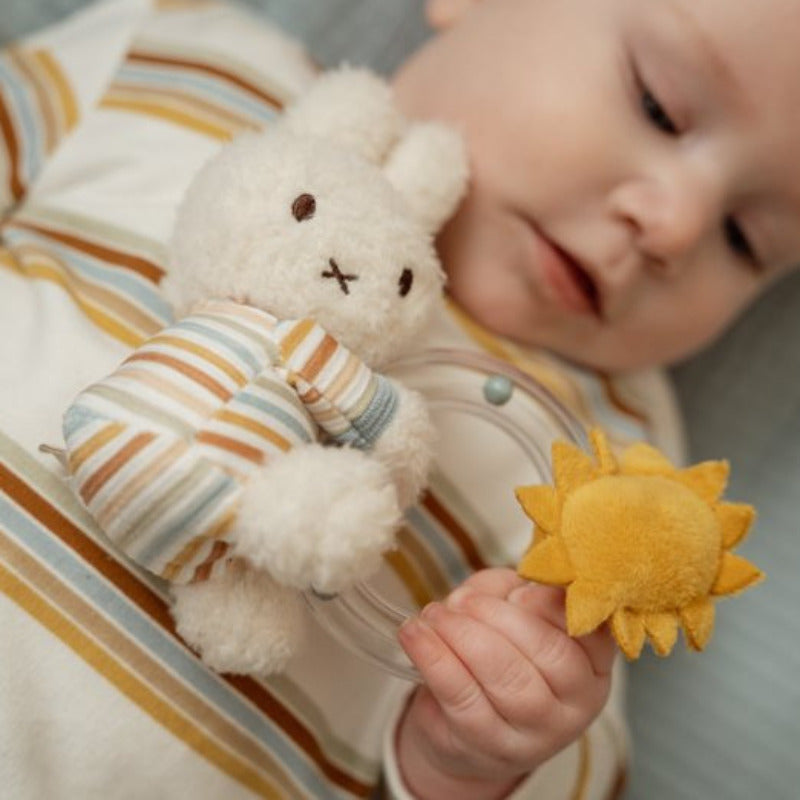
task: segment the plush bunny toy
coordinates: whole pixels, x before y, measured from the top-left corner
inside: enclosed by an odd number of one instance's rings
[[[112,375],[82,392],[64,416],[67,463],[73,486],[108,537],[136,562],[171,582],[177,630],[210,666],[221,671],[264,674],[281,669],[300,644],[303,622],[302,590],[336,593],[371,573],[392,541],[403,507],[413,502],[424,483],[430,454],[431,426],[421,397],[373,371],[415,344],[441,299],[442,274],[432,243],[433,235],[453,211],[466,184],[465,154],[458,135],[436,124],[408,124],[393,106],[388,85],[365,71],[346,69],[323,75],[267,132],[245,135],[225,148],[198,173],[179,210],[165,290],[179,320],[137,349]]]

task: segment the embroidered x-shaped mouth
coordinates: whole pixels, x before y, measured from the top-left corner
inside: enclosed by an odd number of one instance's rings
[[[340,289],[346,294],[349,294],[349,287],[346,282],[357,280],[359,276],[352,274],[348,274],[342,273],[339,267],[333,258],[329,258],[329,264],[332,269],[321,272],[322,277],[329,278],[334,278],[338,281]]]

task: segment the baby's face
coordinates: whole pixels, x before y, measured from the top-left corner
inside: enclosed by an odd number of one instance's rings
[[[457,125],[466,135],[473,175],[469,196],[438,241],[453,297],[475,317],[494,331],[597,367],[618,370],[673,361],[703,346],[764,288],[800,260],[800,4],[795,0],[734,3],[729,0],[428,0],[430,17],[443,28],[395,77],[399,103],[410,116],[443,119]]]

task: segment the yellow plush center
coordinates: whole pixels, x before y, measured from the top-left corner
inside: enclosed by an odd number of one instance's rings
[[[561,520],[561,535],[576,573],[593,582],[605,585],[621,605],[641,611],[660,611],[683,606],[698,596],[707,595],[718,571],[721,548],[721,528],[710,506],[690,489],[671,479],[657,475],[635,476],[602,476],[574,490],[564,502]]]

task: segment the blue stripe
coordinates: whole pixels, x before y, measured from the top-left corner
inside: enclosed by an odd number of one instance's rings
[[[127,598],[49,532],[17,508],[6,495],[0,493],[0,521],[11,535],[19,541],[76,593],[114,622],[143,648],[187,683],[217,709],[239,725],[270,750],[278,762],[290,771],[311,797],[337,800],[351,795],[327,783],[314,764],[305,757],[267,716],[253,707],[250,700],[239,695],[203,664],[182,645],[157,625]]]
[[[308,443],[314,440],[309,430],[296,418],[284,409],[265,400],[244,389],[233,398],[233,402],[240,402],[262,411],[269,416],[279,421],[283,424],[299,437],[301,441]]]
[[[374,374],[375,391],[367,406],[362,413],[350,421],[351,429],[335,436],[336,440],[351,444],[361,449],[368,449],[372,447],[394,417],[398,404],[398,394],[393,384],[382,375]]]
[[[217,79],[195,74],[189,74],[182,69],[162,72],[163,68],[145,67],[128,63],[120,69],[117,80],[127,79],[156,86],[165,86],[174,90],[176,86],[193,88],[198,94],[218,99],[224,106],[242,109],[247,113],[263,121],[274,119],[278,113],[274,108],[261,101],[254,100],[248,95]]]
[[[165,549],[174,546],[176,538],[187,543],[196,538],[197,531],[192,527],[212,513],[215,506],[240,489],[240,484],[231,477],[217,468],[213,468],[215,480],[202,494],[194,498],[192,505],[168,528],[162,531],[141,551],[137,552],[135,561],[152,570]],[[181,483],[189,479],[191,475],[186,475],[176,484],[163,486],[165,494],[169,492]],[[124,537],[135,542],[137,532],[128,530]],[[153,505],[159,502],[161,498],[153,498]],[[194,468],[191,473],[197,473]]]
[[[464,557],[463,553],[449,535],[443,532],[435,521],[422,507],[416,506],[405,510],[404,515],[409,524],[435,553],[437,560],[444,569],[453,586],[462,582],[474,571]]]
[[[117,292],[137,301],[143,307],[163,326],[169,324],[173,317],[172,310],[155,285],[140,276],[132,274],[126,269],[108,263],[67,247],[44,234],[26,229],[6,228],[5,235],[8,243],[13,247],[32,240],[51,250],[66,264],[78,274],[94,283],[113,288]]]
[[[595,376],[584,374],[573,374],[572,376],[586,398],[587,404],[592,410],[597,422],[603,427],[613,430],[628,441],[647,440],[647,427],[634,417],[617,409],[610,404],[606,391],[602,383]]]
[[[63,418],[62,429],[65,442],[69,443],[69,441],[74,434],[86,425],[101,420],[111,421],[97,412],[80,405],[77,402],[69,407]]]
[[[197,333],[205,339],[210,339],[226,348],[234,356],[247,365],[253,377],[263,369],[264,364],[249,350],[239,342],[214,328],[193,320],[194,315],[177,323],[172,327]],[[222,320],[215,320],[222,324]]]
[[[39,115],[35,113],[29,95],[28,82],[17,75],[12,64],[7,57],[0,56],[0,82],[13,100],[13,106],[16,111],[15,121],[19,123],[23,129],[23,134],[20,149],[26,159],[27,183],[30,184],[36,176],[43,159],[45,148],[42,136],[42,126],[37,121]]]

